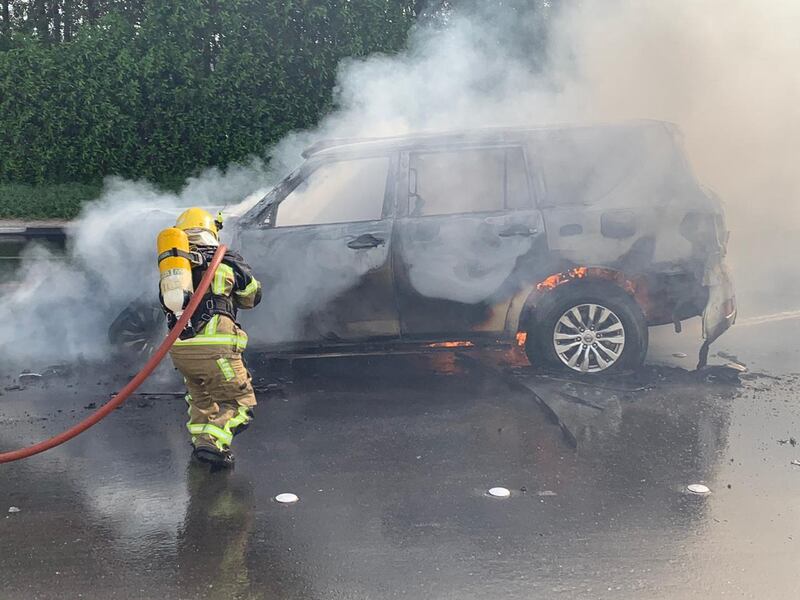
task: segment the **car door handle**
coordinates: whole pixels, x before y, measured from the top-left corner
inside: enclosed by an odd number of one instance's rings
[[[515,237],[513,236],[529,237],[537,234],[539,230],[521,225],[513,225],[497,233],[501,237]]]
[[[377,247],[385,243],[384,239],[375,237],[371,234],[364,234],[359,236],[347,243],[347,246],[352,249],[365,249]]]

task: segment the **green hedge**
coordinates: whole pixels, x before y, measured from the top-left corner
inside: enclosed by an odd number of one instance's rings
[[[102,185],[68,183],[38,186],[22,184],[0,184],[0,219],[20,219],[25,220],[48,219],[71,219],[79,213],[82,203],[99,197]]]
[[[453,6],[460,6],[485,26],[502,32],[500,39],[511,37],[525,59],[543,52],[544,29],[529,28],[529,14],[548,14],[556,0],[228,0],[71,0],[67,2],[4,0],[0,22],[0,216],[28,218],[69,217],[76,213],[81,201],[94,196],[105,176],[117,175],[170,187],[209,166],[223,167],[261,154],[288,132],[313,126],[331,107],[337,72],[342,58],[395,52],[405,46],[409,31],[418,18],[446,20]]]
[[[415,17],[413,0],[182,0],[178,2],[143,0],[135,18],[126,17],[123,2],[90,25],[56,41],[23,31],[11,35],[0,52],[0,183],[54,184],[78,182],[92,184],[110,175],[149,180],[160,184],[182,180],[208,166],[223,166],[260,154],[289,131],[313,125],[330,107],[338,65],[342,58],[401,49]],[[51,216],[73,210],[60,205]]]

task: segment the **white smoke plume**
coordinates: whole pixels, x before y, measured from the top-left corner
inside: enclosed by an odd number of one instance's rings
[[[566,2],[558,13],[541,8],[527,14],[528,23],[515,22],[521,14],[481,10],[479,15],[459,13],[442,29],[419,29],[412,34],[407,51],[398,56],[380,56],[347,61],[341,67],[336,99],[340,110],[326,117],[317,131],[296,135],[283,143],[290,153],[317,137],[386,136],[411,132],[556,123],[606,122],[628,119],[661,119],[679,124],[691,162],[701,182],[718,192],[725,202],[731,238],[730,255],[743,316],[795,307],[800,289],[793,260],[800,248],[796,233],[800,227],[800,181],[794,173],[800,158],[800,71],[800,36],[796,36],[800,4],[790,1],[761,2],[757,0],[657,1],[612,0],[601,2]],[[539,35],[544,29],[550,33],[542,69],[542,56],[523,56],[524,34]]]
[[[543,6],[527,15],[480,8],[458,11],[438,27],[420,27],[411,34],[407,49],[400,54],[345,61],[340,68],[335,98],[337,108],[314,131],[292,134],[273,149],[270,171],[286,171],[300,162],[299,151],[317,138],[396,135],[410,132],[569,122],[600,122],[636,118],[661,119],[678,123],[698,177],[726,200],[731,238],[730,255],[744,317],[766,310],[792,309],[800,287],[794,277],[800,212],[796,200],[800,182],[794,172],[800,158],[800,71],[799,3],[791,1],[693,0],[611,0],[602,2],[565,2],[559,12]],[[21,285],[0,307],[0,317],[6,325],[0,333],[0,356],[59,360],[81,354],[92,359],[106,354],[106,327],[121,304],[143,293],[155,293],[154,237],[157,231],[171,222],[183,202],[214,206],[234,201],[275,180],[260,165],[231,169],[224,176],[214,171],[188,183],[180,195],[164,195],[145,184],[113,180],[100,202],[87,208],[78,223],[71,244],[72,266],[54,269],[50,263],[26,262]],[[280,314],[282,323],[291,323],[313,304],[320,304],[350,282],[324,278],[336,268],[319,269],[313,287],[294,285],[256,310]],[[156,205],[164,214],[144,227],[139,216]],[[550,33],[539,52],[532,52],[544,30]],[[284,277],[291,277],[292,252],[288,250]]]
[[[4,294],[0,318],[10,326],[0,329],[0,372],[76,359],[95,360],[109,358],[108,328],[123,308],[138,297],[157,294],[158,272],[154,266],[155,240],[159,230],[173,225],[177,214],[187,207],[196,204],[221,207],[239,202],[254,192],[260,197],[271,179],[262,162],[254,160],[250,165],[234,167],[225,171],[211,169],[197,177],[188,179],[180,193],[166,193],[145,182],[133,182],[111,177],[106,181],[101,198],[87,206],[83,212],[70,226],[66,260],[42,246],[33,246],[24,253],[16,282],[6,286],[10,291]]]

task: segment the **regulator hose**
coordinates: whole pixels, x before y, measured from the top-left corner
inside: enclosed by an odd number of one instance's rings
[[[123,404],[128,397],[147,379],[165,356],[188,323],[211,284],[215,272],[222,260],[227,249],[225,245],[220,245],[216,251],[197,289],[192,296],[185,310],[180,318],[162,343],[141,370],[126,384],[122,390],[88,417],[62,433],[43,441],[27,447],[12,451],[0,453],[0,463],[6,463],[26,458],[53,448],[75,437],[97,423]]]

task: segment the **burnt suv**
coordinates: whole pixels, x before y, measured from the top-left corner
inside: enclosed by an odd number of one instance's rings
[[[702,314],[705,340],[701,353],[735,321],[734,292],[724,263],[727,235],[720,200],[697,183],[682,150],[676,126],[663,122],[639,121],[605,125],[481,130],[375,139],[330,140],[318,143],[304,152],[305,163],[232,225],[232,245],[240,249],[264,285],[264,302],[257,310],[241,315],[253,345],[274,353],[329,354],[492,343],[523,343],[532,363],[544,363],[588,374],[642,364],[648,345],[648,326],[673,323],[678,331],[682,320]]]

